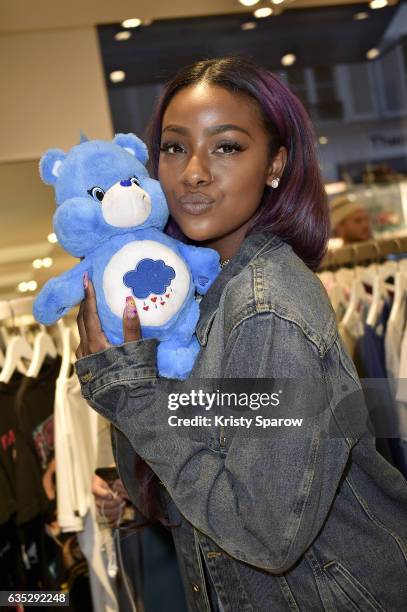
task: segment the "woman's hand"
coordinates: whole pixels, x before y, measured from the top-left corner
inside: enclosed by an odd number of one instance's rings
[[[120,480],[118,478],[114,484],[114,490],[111,489],[105,480],[94,474],[92,482],[92,493],[94,497],[96,506],[100,515],[111,525],[116,524],[120,518],[125,505],[125,501],[128,497]],[[119,493],[122,490],[124,494]]]
[[[77,323],[80,337],[80,343],[76,352],[77,359],[109,348],[111,345],[108,341],[102,329],[97,310],[96,298],[93,285],[86,272],[83,279],[85,292],[85,299],[81,302],[77,319]],[[123,322],[123,333],[125,342],[135,341],[141,339],[141,333],[140,322],[133,296],[128,296],[124,305]]]

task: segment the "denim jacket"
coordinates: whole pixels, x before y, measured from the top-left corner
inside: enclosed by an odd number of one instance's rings
[[[134,450],[152,467],[162,484],[161,498],[170,519],[188,604],[190,611],[203,612],[219,609],[225,612],[316,611],[363,611],[400,612],[407,609],[407,485],[403,476],[376,452],[373,437],[365,434],[358,424],[366,419],[356,371],[339,337],[334,314],[322,284],[288,245],[272,234],[259,234],[248,236],[237,254],[223,270],[200,304],[201,314],[196,333],[202,349],[190,378],[176,389],[187,389],[191,379],[262,379],[294,382],[280,408],[284,415],[306,414],[302,429],[271,427],[254,436],[241,426],[175,427],[168,425],[168,386],[163,389],[156,371],[156,341],[149,339],[126,343],[78,360],[76,367],[84,395],[92,407],[113,423],[118,470],[136,507],[139,496],[133,472]]]

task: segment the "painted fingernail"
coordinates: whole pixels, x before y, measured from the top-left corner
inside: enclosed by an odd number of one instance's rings
[[[127,318],[132,319],[136,317],[137,315],[137,310],[135,302],[133,297],[131,296],[127,296],[126,299],[126,310]]]
[[[83,285],[86,290],[88,287],[89,280],[88,276],[88,272],[85,272],[83,275]]]

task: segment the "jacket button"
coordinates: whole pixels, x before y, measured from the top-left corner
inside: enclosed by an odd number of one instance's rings
[[[89,372],[81,376],[80,375],[80,380],[82,383],[86,383],[90,381],[92,378],[92,374],[89,370]]]
[[[192,588],[194,592],[198,592],[200,591],[200,587],[195,583],[192,583]]]

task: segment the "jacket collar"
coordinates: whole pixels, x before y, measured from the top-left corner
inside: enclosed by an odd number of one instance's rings
[[[202,346],[206,344],[209,330],[215,315],[218,309],[220,298],[225,287],[229,280],[235,276],[254,259],[264,252],[277,247],[281,245],[282,241],[275,235],[269,232],[253,234],[246,237],[239,250],[227,265],[222,269],[217,278],[211,286],[200,302],[200,318],[196,330],[196,334],[199,341]]]

